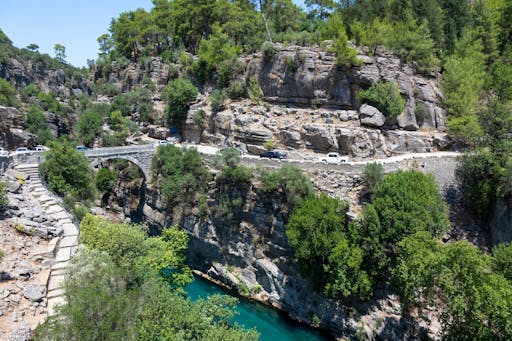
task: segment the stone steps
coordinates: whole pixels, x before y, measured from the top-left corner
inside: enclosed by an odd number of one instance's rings
[[[79,242],[79,231],[70,214],[63,208],[61,204],[44,186],[39,177],[39,171],[37,163],[36,165],[20,165],[15,168],[27,176],[27,185],[31,195],[39,204],[44,210],[48,217],[56,222],[57,227],[62,228],[63,232],[62,236],[51,241],[46,249],[41,251],[41,253],[50,254],[54,257],[54,262],[51,268],[47,283],[48,315],[51,316],[55,314],[57,305],[65,304],[64,289],[63,285],[67,268],[73,255],[78,248]]]

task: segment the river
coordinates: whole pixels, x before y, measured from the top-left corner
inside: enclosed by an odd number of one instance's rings
[[[242,298],[239,298],[239,303],[237,307],[238,314],[233,319],[233,321],[247,328],[256,328],[260,335],[260,340],[265,341],[269,340],[288,341],[322,341],[331,340],[326,334],[302,324],[293,321],[282,313],[272,308],[259,303]],[[195,280],[185,288],[188,296],[193,300],[206,297],[213,294],[219,294],[232,295],[230,292],[202,278],[195,276]]]

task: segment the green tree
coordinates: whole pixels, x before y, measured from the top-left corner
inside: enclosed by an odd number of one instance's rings
[[[172,19],[172,30],[176,39],[191,53],[195,53],[200,43],[203,38],[208,39],[212,31],[212,26],[216,20],[218,2],[214,0],[202,0],[198,1],[190,0],[176,0],[171,3],[170,11]]]
[[[397,255],[398,251],[397,244],[405,237],[418,231],[427,231],[435,235],[439,236],[450,227],[447,207],[440,195],[434,177],[430,174],[425,174],[415,170],[387,173],[375,188],[375,197],[372,204],[378,216],[381,229],[380,241],[386,249],[387,253],[392,257]]]
[[[221,149],[221,150],[217,152],[214,161],[214,165],[217,167],[222,168],[227,166],[228,167],[234,167],[238,165],[240,161],[241,151],[236,148],[232,147],[228,147],[228,148]]]
[[[63,63],[66,63],[65,58],[66,60],[66,56],[65,52],[66,48],[62,45],[57,43],[57,44],[54,45],[55,58],[59,61]]]
[[[405,100],[401,97],[399,89],[396,83],[392,82],[380,82],[372,84],[368,89],[359,92],[359,97],[364,101],[374,106],[382,112],[386,117],[396,117],[401,114],[405,107]]]
[[[8,107],[17,107],[19,106],[19,102],[16,96],[17,96],[17,90],[6,80],[2,78],[0,78],[0,105]]]
[[[481,133],[478,126],[476,112],[478,110],[480,94],[484,85],[485,75],[484,62],[485,64],[485,56],[482,52],[482,44],[480,40],[474,38],[474,32],[467,31],[455,46],[455,51],[453,55],[448,58],[444,66],[445,70],[441,86],[445,95],[443,101],[450,116],[448,118],[448,127],[453,134],[467,141],[472,141],[479,137]]]
[[[196,193],[204,190],[206,183],[210,176],[208,171],[200,154],[194,149],[183,150],[174,146],[171,145],[163,147],[159,147],[152,161],[152,179],[158,179],[157,186],[160,186],[162,193],[167,200],[169,207],[174,203],[190,203],[194,198]]]
[[[377,185],[382,179],[384,175],[384,170],[382,164],[376,162],[372,162],[365,165],[363,172],[362,179],[373,198],[374,190]]]
[[[91,248],[107,252],[115,264],[123,270],[125,279],[130,283],[141,281],[147,268],[152,270],[173,285],[181,286],[190,282],[192,278],[190,270],[184,263],[185,259],[184,253],[187,246],[187,236],[185,231],[173,228],[164,230],[161,236],[155,237],[148,237],[141,227],[136,225],[112,223],[104,218],[88,214],[82,220],[80,225],[81,235],[81,242]]]
[[[501,274],[508,280],[512,282],[512,243],[502,243],[492,248],[492,256],[493,268],[497,273]]]
[[[40,165],[41,173],[50,188],[58,194],[63,196],[68,194],[74,196],[79,199],[85,200],[94,198],[94,184],[92,172],[88,161],[84,155],[75,149],[73,145],[69,142],[64,140],[52,141],[49,145],[51,149],[47,152],[45,161]]]
[[[473,245],[466,241],[455,242],[444,245],[432,238],[428,232],[418,232],[400,242],[401,251],[397,266],[394,272],[395,280],[401,296],[407,307],[418,306],[421,313],[428,304],[437,304],[441,311],[440,315],[444,333],[447,339],[465,339],[469,336],[475,339],[509,339],[512,335],[512,290],[509,282],[502,275],[493,272],[491,266],[491,258],[480,251]],[[444,302],[440,307],[437,302]]]
[[[289,243],[299,264],[302,273],[308,276],[313,282],[317,290],[321,290],[330,296],[358,294],[363,297],[367,296],[371,290],[371,281],[367,274],[361,268],[362,258],[362,252],[360,248],[351,242],[346,229],[346,213],[348,209],[348,204],[337,199],[328,197],[323,194],[318,197],[314,196],[307,197],[293,212],[290,217],[286,231],[286,235]]]
[[[325,39],[333,39],[333,44],[332,51],[336,53],[336,62],[338,66],[345,67],[356,66],[361,64],[361,62],[357,57],[357,51],[353,48],[348,45],[348,39],[342,19],[338,14],[334,13],[328,19],[323,31],[323,35]]]
[[[166,87],[165,98],[167,103],[166,112],[167,121],[169,125],[177,125],[182,123],[187,117],[188,110],[191,104],[196,98],[198,90],[189,80],[182,78],[178,78],[168,83],[167,88]]]
[[[96,176],[95,181],[96,187],[102,192],[111,192],[114,188],[116,184],[117,180],[117,174],[113,171],[107,168],[100,168]]]
[[[46,118],[43,112],[37,107],[31,106],[25,117],[25,126],[28,131],[37,135],[37,139],[38,143],[42,144],[46,144],[52,137]]]
[[[224,109],[224,102],[226,101],[227,97],[226,93],[222,90],[214,90],[211,94],[209,100],[210,98],[210,105],[213,112],[216,113]]]
[[[101,114],[96,111],[92,109],[86,109],[80,116],[77,125],[77,131],[80,141],[84,144],[89,146],[93,144],[94,140],[99,136],[102,130],[103,118]]]

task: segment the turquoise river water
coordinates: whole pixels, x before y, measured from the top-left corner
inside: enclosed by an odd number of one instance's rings
[[[288,318],[278,311],[267,306],[243,298],[239,298],[239,303],[237,307],[239,314],[234,317],[233,321],[247,328],[256,328],[260,335],[260,340],[265,341],[292,341],[320,341],[331,340],[328,336],[312,328],[295,322]],[[195,279],[186,289],[187,295],[193,300],[200,298],[205,298],[209,295],[216,294],[232,295],[230,292],[218,286],[199,277],[195,277]]]

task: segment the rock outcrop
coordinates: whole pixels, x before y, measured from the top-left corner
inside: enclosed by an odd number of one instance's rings
[[[284,46],[280,44],[275,44],[276,53],[266,58],[263,54],[256,54],[248,56],[245,60],[247,64],[246,78],[256,75],[266,101],[312,107],[319,106],[350,109],[358,107],[357,91],[379,81],[392,81],[397,83],[401,94],[407,100],[406,109],[398,118],[398,127],[407,130],[417,130],[420,126],[417,121],[415,111],[417,101],[425,104],[427,113],[426,117],[422,118],[421,127],[443,130],[445,126],[444,119],[444,111],[440,105],[441,93],[438,87],[438,74],[427,76],[418,73],[410,66],[401,62],[399,58],[383,49],[378,49],[374,56],[369,56],[365,48],[359,49],[359,57],[364,64],[360,67],[354,67],[347,69],[341,69],[336,65],[335,54],[316,47]]]
[[[358,159],[384,157],[406,153],[422,153],[449,149],[451,142],[447,134],[434,130],[416,131],[377,129],[362,125],[371,121],[375,125],[382,122],[381,114],[370,106],[362,106],[364,114],[359,114],[356,110],[333,109],[320,109],[294,108],[271,105],[253,105],[249,100],[233,103],[226,109],[211,116],[201,134],[185,135],[186,140],[197,143],[201,142],[236,146],[243,150],[257,154],[263,150],[262,145],[265,141],[272,140],[278,143],[280,147],[290,150],[297,149],[306,149],[316,152],[324,153],[332,151]]]
[[[18,146],[26,146],[31,147],[36,145],[36,136],[28,132],[24,131],[24,117],[16,108],[0,106],[0,146],[9,149],[14,149]]]
[[[493,211],[489,222],[491,237],[492,245],[494,246],[500,243],[508,242],[512,242],[512,200],[503,199],[499,199],[495,204],[494,202]]]

